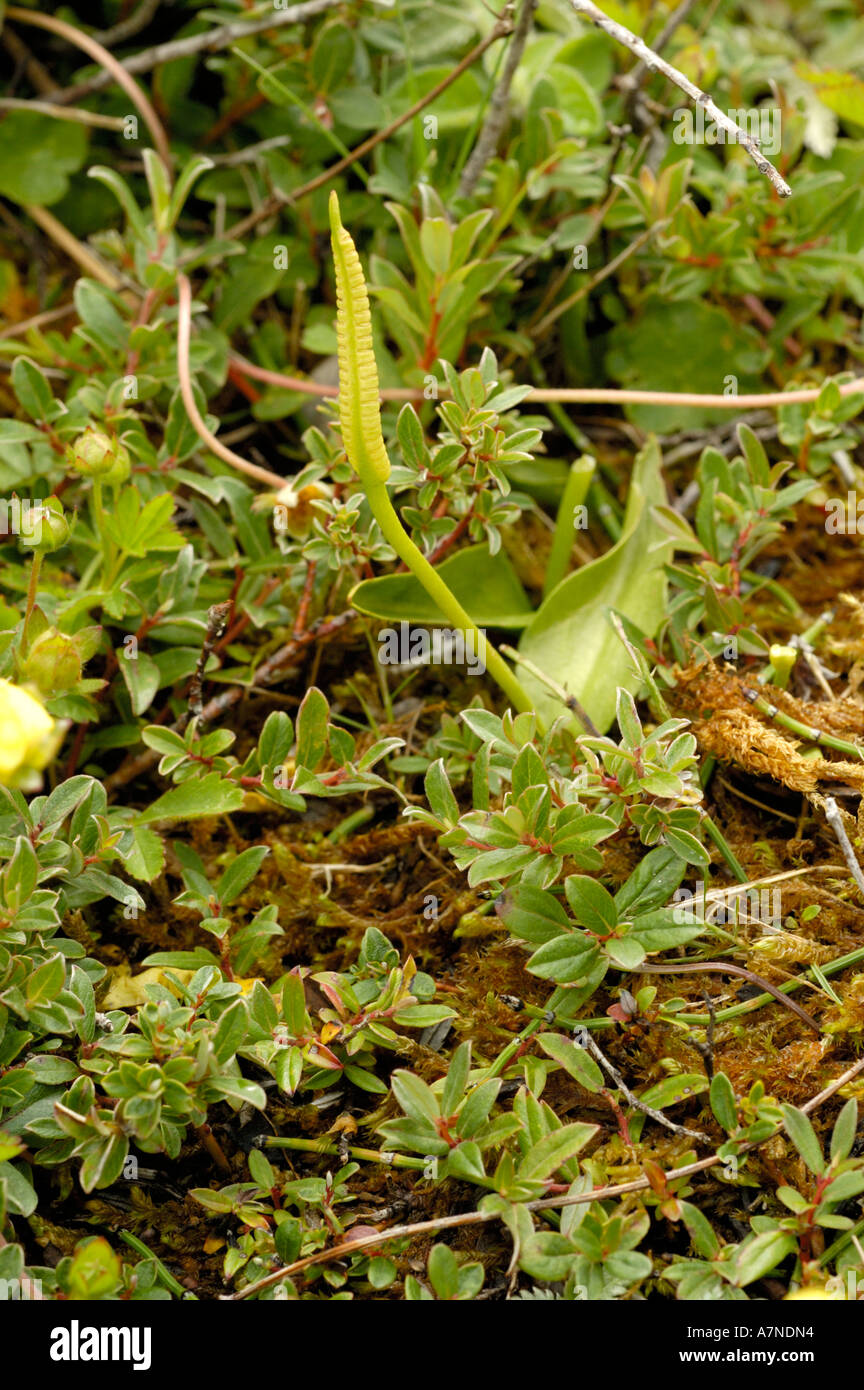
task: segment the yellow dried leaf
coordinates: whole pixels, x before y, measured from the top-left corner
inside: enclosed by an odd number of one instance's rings
[[[145,991],[149,985],[162,985],[178,993],[162,968],[152,968],[132,976],[130,967],[126,962],[116,967],[109,967],[108,973],[111,981],[108,991],[101,1002],[104,1010],[138,1007],[150,1002],[150,998]],[[175,969],[170,972],[185,984],[192,978],[194,971]]]

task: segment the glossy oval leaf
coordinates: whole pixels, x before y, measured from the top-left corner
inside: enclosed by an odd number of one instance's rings
[[[531,622],[533,611],[528,598],[510,562],[502,552],[490,556],[487,544],[462,550],[444,560],[435,570],[479,627],[524,628]],[[350,604],[360,612],[377,618],[448,626],[449,621],[414,575],[399,573],[362,581],[350,594]]]

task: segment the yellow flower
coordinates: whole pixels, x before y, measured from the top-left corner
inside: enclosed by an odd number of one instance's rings
[[[842,1301],[844,1297],[842,1291],[831,1291],[824,1285],[808,1285],[786,1295],[783,1301],[800,1301],[819,1300]]]
[[[33,774],[44,768],[54,755],[58,747],[62,733],[41,703],[25,690],[0,678],[0,783],[9,787],[32,786],[34,782]]]

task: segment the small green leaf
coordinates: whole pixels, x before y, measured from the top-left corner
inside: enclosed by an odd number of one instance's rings
[[[687,1202],[680,1202],[681,1216],[687,1229],[697,1253],[705,1259],[712,1259],[719,1253],[720,1243],[708,1219],[698,1208]]]
[[[224,1064],[235,1056],[245,1037],[248,1018],[245,1005],[241,999],[237,999],[221,1016],[212,1039],[214,1052],[219,1062]]]
[[[219,879],[215,889],[215,896],[223,908],[237,899],[255,877],[263,861],[269,852],[268,845],[249,847],[239,854]]]
[[[618,913],[612,896],[599,882],[587,876],[579,875],[572,875],[565,880],[565,896],[579,924],[597,935],[606,935],[614,931],[618,923]]]
[[[11,372],[11,383],[16,396],[23,410],[33,419],[39,421],[49,421],[55,413],[55,400],[47,379],[39,368],[31,359],[21,356],[13,361]],[[4,121],[4,140],[6,132],[6,126]]]
[[[408,1117],[415,1121],[428,1121],[434,1124],[440,1116],[438,1103],[430,1087],[416,1075],[404,1069],[396,1070],[391,1079],[393,1093],[398,1103]]]
[[[293,1037],[300,1037],[305,1031],[308,1016],[302,979],[296,974],[290,973],[284,977],[282,988],[281,1000],[282,1006],[282,1015],[289,1033]]]
[[[482,1183],[486,1175],[481,1150],[478,1144],[471,1140],[466,1140],[450,1151],[447,1160],[447,1176],[463,1178],[469,1181]]]
[[[504,924],[513,935],[534,944],[541,944],[561,935],[570,925],[567,914],[560,902],[552,893],[526,884],[519,884],[499,901],[498,912]]]
[[[482,1082],[469,1091],[467,1098],[460,1109],[457,1128],[460,1136],[464,1138],[471,1138],[486,1121],[497,1098],[501,1083],[496,1077]]]
[[[640,1094],[639,1099],[653,1108],[661,1110],[703,1093],[709,1088],[708,1079],[702,1074],[683,1073],[665,1078]]]
[[[444,275],[448,269],[452,250],[453,236],[450,226],[444,218],[425,218],[420,227],[420,240],[421,248],[429,268],[437,274]]]
[[[596,1093],[602,1089],[605,1083],[600,1067],[587,1052],[563,1035],[552,1033],[542,1033],[536,1038],[543,1051],[554,1060],[575,1080],[588,1091]]]
[[[10,1162],[0,1162],[0,1210],[4,1207],[9,1214],[27,1217],[33,1214],[38,1204],[38,1197],[26,1172],[17,1168]]]
[[[121,653],[118,662],[121,675],[129,692],[133,713],[137,716],[142,715],[150,706],[161,684],[161,677],[159,668],[151,657],[145,652],[137,652],[135,659],[127,659],[125,652]]]
[[[441,1097],[441,1108],[444,1115],[449,1116],[455,1112],[464,1095],[470,1069],[471,1049],[471,1042],[464,1042],[454,1051],[443,1087]]]
[[[148,827],[140,825],[133,827],[133,843],[131,849],[125,853],[124,861],[126,868],[133,877],[150,882],[157,878],[164,868],[165,854],[164,844],[159,834]]]
[[[218,966],[219,962],[216,956],[204,947],[197,947],[191,951],[175,951],[157,952],[149,954],[142,963],[145,967],[164,967],[188,970],[196,970],[206,966]]]
[[[442,821],[451,826],[459,820],[459,808],[451,788],[444,765],[443,759],[438,759],[430,765],[424,780],[424,788],[427,800],[434,814]]]
[[[62,199],[69,189],[69,176],[83,166],[87,154],[88,134],[84,126],[26,110],[13,110],[4,113],[2,141],[0,145],[0,193],[20,204],[52,205]]]
[[[731,1267],[732,1280],[736,1287],[743,1287],[769,1274],[782,1260],[795,1251],[796,1243],[794,1236],[778,1230],[760,1233],[739,1247]]]
[[[598,948],[591,939],[579,933],[570,932],[558,936],[544,943],[528,960],[527,967],[531,973],[541,978],[553,980],[560,984],[573,984],[582,979],[594,965],[598,956]]]
[[[663,846],[652,850],[642,858],[636,868],[615,895],[615,903],[620,919],[649,912],[666,904],[680,884],[685,874],[685,866],[678,855]]]
[[[726,1073],[721,1071],[715,1073],[710,1086],[710,1103],[712,1111],[716,1119],[726,1133],[731,1134],[738,1126],[737,1106],[733,1087]]]
[[[322,761],[327,750],[328,742],[328,730],[329,706],[325,696],[316,686],[307,690],[299,709],[297,720],[297,744],[296,763],[313,773]]]
[[[65,958],[58,952],[31,973],[27,980],[25,993],[29,1005],[41,1005],[52,1001],[60,994],[65,982]]]
[[[841,1174],[830,1183],[823,1193],[823,1202],[835,1203],[847,1200],[864,1192],[864,1174],[850,1171]],[[822,1210],[820,1207],[819,1224],[825,1224],[822,1219]]]
[[[294,1094],[300,1084],[303,1068],[303,1057],[300,1048],[295,1046],[280,1050],[273,1065],[275,1078],[281,1090],[290,1096]]]
[[[266,719],[258,743],[258,755],[261,766],[273,769],[280,767],[288,757],[294,738],[292,721],[284,711],[273,711]]]
[[[163,820],[186,820],[204,816],[216,816],[239,810],[243,803],[244,793],[240,787],[222,778],[218,772],[212,772],[199,779],[189,780],[163,794],[148,809],[137,813],[133,822],[134,826],[150,825]]]
[[[599,1125],[572,1123],[552,1131],[539,1140],[522,1160],[517,1173],[521,1179],[543,1180],[555,1173],[559,1168],[582,1150],[585,1146],[599,1131]]]
[[[823,1173],[826,1166],[820,1143],[807,1116],[801,1111],[790,1105],[782,1105],[784,1126],[795,1147],[807,1166],[813,1174],[818,1176]]]
[[[851,1152],[857,1131],[858,1117],[858,1105],[854,1097],[846,1102],[835,1123],[831,1138],[830,1151],[831,1160],[839,1160],[847,1158]]]
[[[428,1258],[428,1269],[429,1277],[438,1298],[442,1300],[455,1300],[458,1294],[459,1280],[459,1267],[455,1256],[448,1246],[437,1243],[432,1249]]]
[[[645,959],[645,949],[635,937],[631,936],[615,937],[604,943],[604,951],[608,958],[621,969],[628,970],[635,970]]]

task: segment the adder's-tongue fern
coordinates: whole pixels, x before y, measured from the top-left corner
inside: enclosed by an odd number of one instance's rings
[[[386,540],[417,578],[446,618],[457,628],[473,637],[475,653],[518,711],[532,710],[531,701],[517,679],[403,528],[385,486],[391,470],[381,430],[378,375],[373,348],[369,302],[361,264],[351,236],[342,226],[337,195],[331,192],[329,208],[337,295],[337,324],[339,375],[339,415],[343,441],[349,462],[357,473],[372,511]]]

